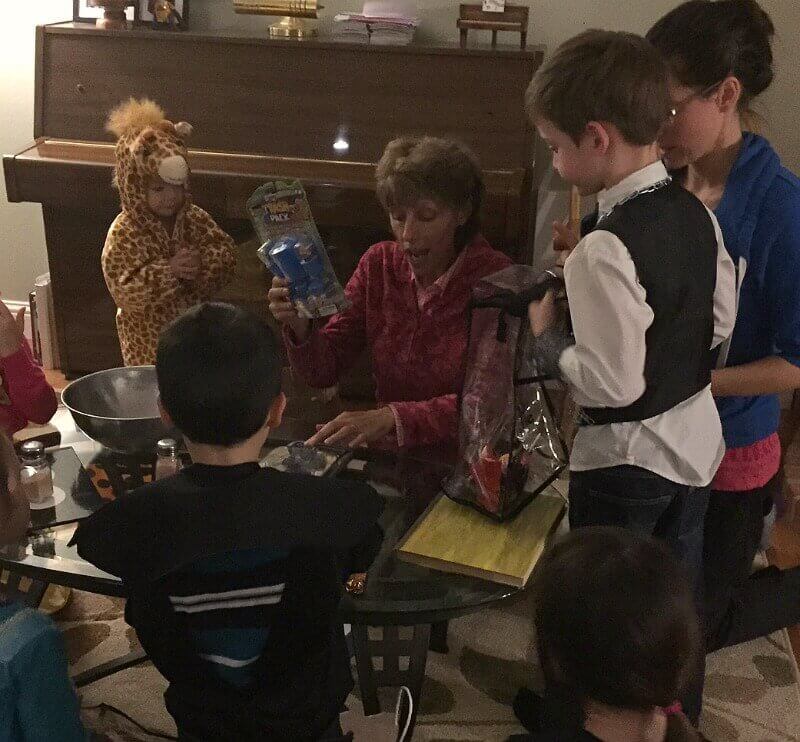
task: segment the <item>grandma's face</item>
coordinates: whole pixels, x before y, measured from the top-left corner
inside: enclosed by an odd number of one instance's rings
[[[423,285],[428,285],[445,273],[455,260],[457,253],[455,242],[455,231],[466,222],[468,215],[464,212],[457,211],[434,199],[423,198],[408,206],[397,206],[390,210],[390,224],[396,240],[402,248],[416,278]]]

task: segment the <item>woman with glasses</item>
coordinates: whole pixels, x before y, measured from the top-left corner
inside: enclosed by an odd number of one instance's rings
[[[689,0],[666,15],[646,34],[669,64],[675,112],[660,141],[667,166],[685,186],[717,214],[727,248],[738,268],[740,291],[735,330],[712,375],[712,391],[716,398],[728,450],[714,481],[706,519],[704,556],[706,637],[709,651],[758,636],[800,621],[800,569],[781,571],[773,567],[750,574],[761,536],[763,521],[779,489],[780,445],[777,433],[780,413],[778,394],[800,387],[800,181],[783,166],[768,141],[747,129],[752,101],[770,86],[773,76],[771,43],[775,30],[771,20],[755,0]]]

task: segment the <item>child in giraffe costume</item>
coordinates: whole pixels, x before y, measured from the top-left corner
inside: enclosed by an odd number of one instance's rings
[[[183,122],[174,124],[165,119],[163,110],[151,101],[130,99],[111,112],[106,128],[117,136],[114,184],[119,191],[122,210],[110,228],[102,254],[102,267],[107,286],[117,306],[116,322],[125,366],[154,364],[158,338],[162,329],[191,306],[213,297],[232,276],[236,261],[232,239],[218,227],[209,214],[192,203],[188,187],[189,171],[185,139],[191,132],[191,126]]]

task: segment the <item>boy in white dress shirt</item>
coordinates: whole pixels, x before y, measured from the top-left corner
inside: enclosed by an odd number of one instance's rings
[[[711,480],[725,451],[720,423],[710,389],[713,349],[731,334],[735,317],[735,273],[715,217],[702,203],[670,178],[660,158],[656,137],[671,115],[666,70],[657,52],[643,38],[623,33],[590,30],[563,44],[533,80],[526,94],[526,112],[552,150],[554,167],[566,181],[577,186],[583,195],[597,194],[598,212],[566,262],[564,272],[574,338],[559,334],[554,325],[556,310],[552,294],[531,305],[530,320],[537,339],[537,355],[544,369],[566,382],[581,410],[580,428],[575,439],[570,464],[570,524],[572,528],[590,525],[618,525],[664,538],[684,562],[694,581],[698,577],[702,554],[703,522]]]
[[[618,32],[588,31],[563,44],[534,78],[526,94],[526,113],[552,150],[554,169],[584,195],[597,194],[598,212],[583,223],[584,235],[565,262],[564,275],[574,338],[556,329],[557,308],[552,293],[530,306],[531,327],[537,339],[537,358],[543,370],[565,381],[580,409],[580,424],[570,459],[570,526],[615,525],[663,538],[682,561],[700,596],[703,524],[712,479],[725,451],[721,426],[709,385],[716,348],[732,333],[735,317],[735,273],[715,217],[701,202],[671,179],[660,159],[657,136],[672,114],[665,67],[658,53],[642,37]],[[684,702],[688,716],[696,722],[700,709],[703,672],[698,671],[697,687]]]

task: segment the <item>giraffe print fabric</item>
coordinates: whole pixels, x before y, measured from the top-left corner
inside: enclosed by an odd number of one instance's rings
[[[115,153],[114,185],[119,191],[122,210],[110,227],[101,258],[105,281],[117,307],[116,324],[125,365],[144,365],[154,363],[159,334],[164,327],[193,305],[211,298],[231,279],[236,262],[233,240],[217,225],[209,214],[193,204],[187,187],[185,202],[177,214],[172,234],[147,205],[147,186],[151,178],[178,178],[177,183],[188,177],[186,138],[192,130],[186,123],[175,124],[165,119],[163,110],[151,101],[129,99],[110,114],[107,128],[118,137]],[[202,265],[197,276],[192,282],[174,277],[169,261],[182,247],[196,252]]]

